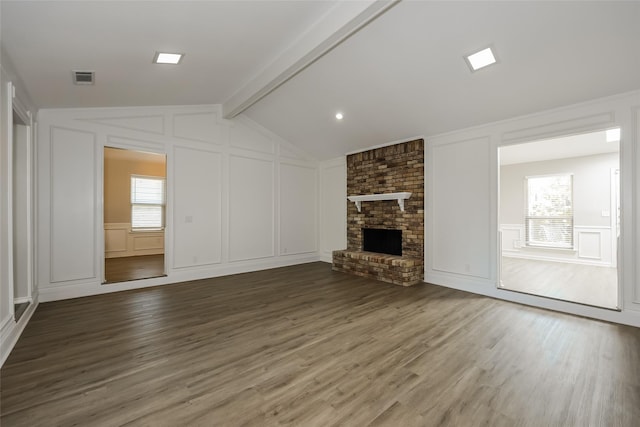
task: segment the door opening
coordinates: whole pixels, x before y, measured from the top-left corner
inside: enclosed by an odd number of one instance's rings
[[[30,160],[31,158],[30,121],[14,109],[13,114],[12,143],[12,198],[13,270],[13,289],[14,317],[17,322],[26,310],[32,300],[32,260],[30,255],[31,247],[31,199],[32,195],[30,178],[31,170]]]
[[[602,131],[508,146],[499,148],[500,170],[499,188],[500,274],[499,288],[609,309],[619,309],[619,288],[617,270],[619,228],[619,136],[615,138],[616,132]]]
[[[104,237],[105,247],[104,284],[160,277],[165,276],[165,252],[164,247],[165,235],[166,175],[166,155],[115,148],[104,147]]]

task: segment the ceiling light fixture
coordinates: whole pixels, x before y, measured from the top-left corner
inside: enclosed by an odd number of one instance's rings
[[[343,115],[341,112],[339,112],[335,114],[335,118],[338,120],[342,120],[344,116]]]
[[[606,142],[619,142],[620,140],[620,128],[616,128],[614,129],[610,129],[606,131]]]
[[[158,64],[170,64],[175,65],[179,64],[184,56],[184,54],[180,53],[174,53],[156,52],[155,57],[154,55],[153,63]]]
[[[480,51],[465,57],[467,63],[472,71],[476,71],[489,65],[496,63],[496,59],[490,47],[488,47]]]

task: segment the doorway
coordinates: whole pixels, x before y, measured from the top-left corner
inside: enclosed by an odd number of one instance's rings
[[[13,260],[13,291],[14,317],[16,322],[21,318],[31,302],[33,277],[32,272],[31,240],[32,232],[32,217],[31,210],[32,206],[31,165],[31,158],[32,154],[30,133],[31,127],[29,115],[13,109],[12,136],[12,208]]]
[[[499,288],[503,289],[609,309],[619,309],[619,290],[617,268],[619,229],[619,129],[603,131],[501,147],[499,151],[500,172],[499,187],[500,273]]]
[[[165,235],[166,175],[166,155],[118,148],[104,147],[104,232],[105,252],[104,284],[116,283],[165,276],[165,252],[164,247]]]

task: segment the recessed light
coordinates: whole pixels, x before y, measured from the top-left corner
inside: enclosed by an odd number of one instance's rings
[[[472,71],[476,71],[487,66],[495,63],[496,59],[490,47],[482,50],[471,55],[466,56],[466,60]]]
[[[610,129],[606,131],[606,142],[619,142],[620,140],[620,128],[616,128],[614,129]]]
[[[180,63],[184,55],[185,54],[179,53],[174,53],[156,52],[155,57],[154,55],[153,63],[160,64],[171,64],[175,65]]]
[[[338,120],[342,120],[344,116],[343,115],[341,112],[339,112],[335,114],[335,118]]]

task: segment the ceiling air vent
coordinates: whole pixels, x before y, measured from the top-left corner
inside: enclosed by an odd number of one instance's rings
[[[95,71],[81,71],[75,70],[72,71],[73,79],[74,84],[79,85],[94,85]]]

